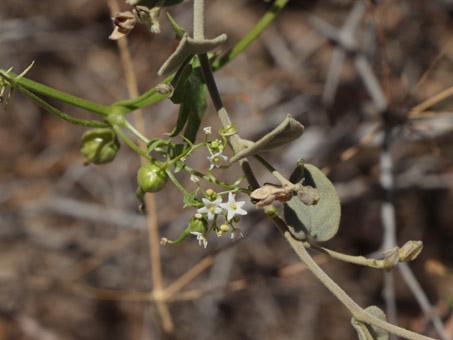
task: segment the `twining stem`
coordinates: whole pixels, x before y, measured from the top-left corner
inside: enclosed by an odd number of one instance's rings
[[[127,136],[121,129],[120,126],[116,125],[112,125],[112,127],[119,137],[124,140],[124,142],[136,152],[146,159],[149,160],[150,160],[153,158],[140,148],[133,142]]]
[[[384,268],[384,261],[382,260],[371,259],[361,256],[354,256],[341,253],[314,244],[307,241],[302,241],[305,247],[319,252],[327,255],[335,259],[341,260],[349,263],[381,269]]]
[[[109,106],[100,105],[84,99],[65,93],[23,77],[17,83],[32,91],[46,96],[104,116],[108,116],[114,110],[119,113],[124,114],[155,103],[168,97],[158,93],[154,87],[141,95],[131,99],[118,101]],[[232,60],[249,46],[273,20],[281,9],[284,7],[289,0],[277,0],[267,12],[263,16],[259,22],[255,25],[249,33],[221,58],[215,61],[212,66],[213,70],[216,71]],[[175,75],[171,75],[161,82],[161,84],[170,83]],[[8,74],[14,77],[18,75],[10,72]]]
[[[193,35],[195,40],[204,40],[204,0],[194,0],[194,21],[193,28],[194,26],[194,31]]]
[[[240,41],[231,49],[219,59],[214,62],[212,66],[213,70],[215,71],[222,67],[233,59],[248,47],[264,30],[275,18],[281,9],[283,9],[289,0],[276,0],[272,6],[263,16],[260,20],[246,36]]]
[[[70,123],[87,127],[107,127],[110,125],[106,122],[93,120],[87,120],[73,117],[62,112],[46,102],[27,89],[17,84],[16,87],[19,91],[31,99],[37,104],[46,110],[58,117]]]
[[[125,119],[124,118],[125,124],[124,126],[132,133],[141,141],[145,144],[144,147],[146,150],[146,145],[151,141],[147,138],[137,129]]]
[[[36,82],[31,80],[24,77],[21,77],[17,82],[16,86],[19,87],[18,85],[22,86],[32,91],[43,95],[47,97],[52,98],[95,113],[105,116],[109,115],[113,111],[110,107],[101,105],[66,93],[47,86]],[[11,72],[7,74],[13,78],[17,77],[17,75]]]
[[[345,306],[357,320],[376,326],[397,335],[408,339],[419,340],[433,340],[433,339],[410,331],[388,323],[368,313],[355,303],[356,302],[324,272],[309,255],[302,241],[294,239],[289,231],[285,222],[277,216],[272,216],[272,220],[283,234],[285,238],[300,258],[312,272]],[[208,59],[207,54],[199,55],[200,62],[207,86],[223,128],[231,125],[231,121],[222,103]],[[246,160],[242,160],[241,164],[247,179],[250,179],[252,188],[258,184]],[[230,138],[234,151],[236,151],[242,146],[240,137],[235,133]],[[194,31],[203,36],[202,20],[198,19],[193,22],[200,27],[194,27]],[[200,9],[203,6],[204,0],[194,0],[194,8]],[[270,167],[274,176],[280,179],[281,175]],[[264,165],[270,165],[266,161]]]
[[[286,223],[278,217],[271,218],[274,223],[283,234],[285,238],[299,257],[305,264],[310,271],[323,283],[352,314],[357,320],[383,329],[387,331],[407,339],[418,340],[434,340],[433,338],[425,336],[391,324],[376,317],[370,314],[363,309],[340,287],[324,272],[308,253],[302,242],[300,240],[296,240],[287,229]]]

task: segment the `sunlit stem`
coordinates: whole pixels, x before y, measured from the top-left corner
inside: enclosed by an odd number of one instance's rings
[[[145,158],[152,161],[152,157],[149,155],[128,138],[126,134],[121,130],[120,126],[114,124],[112,127],[119,137],[124,140],[125,143],[132,149],[140,155]]]

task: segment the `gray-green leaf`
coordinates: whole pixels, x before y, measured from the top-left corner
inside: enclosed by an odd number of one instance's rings
[[[293,236],[299,239],[306,239],[309,235],[320,241],[326,241],[332,238],[338,231],[341,214],[341,208],[339,198],[333,185],[327,177],[316,167],[310,164],[305,164],[303,172],[305,179],[303,183],[317,189],[319,194],[319,202],[315,205],[306,206],[295,194],[289,202],[284,204],[284,209],[285,219],[289,229]],[[300,181],[302,177],[302,170],[299,165],[291,176],[290,181],[295,184]]]
[[[351,321],[352,326],[354,327],[358,334],[359,340],[388,340],[388,332],[380,328],[376,327],[372,325],[369,325],[363,322],[359,321],[352,316]],[[384,312],[380,308],[376,306],[368,306],[365,310],[370,314],[382,320],[386,321],[386,316]]]
[[[174,52],[164,63],[158,71],[158,76],[166,76],[172,73],[178,69],[181,64],[188,58],[197,54],[201,54],[206,53],[214,49],[219,46],[226,41],[228,35],[223,34],[213,39],[205,40],[196,40],[192,38],[186,33],[185,33],[180,41],[178,46]]]
[[[303,125],[293,118],[288,113],[285,120],[277,127],[256,142],[250,142],[250,146],[249,146],[235,154],[230,161],[234,162],[246,157],[251,156],[258,153],[258,152],[265,151],[284,145],[291,142],[301,136],[304,130]]]

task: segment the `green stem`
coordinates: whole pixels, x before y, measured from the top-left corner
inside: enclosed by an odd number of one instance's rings
[[[60,118],[70,123],[87,127],[108,127],[109,125],[108,123],[103,121],[87,120],[73,117],[62,112],[52,106],[25,88],[19,85],[16,85],[16,88],[22,93],[31,99],[37,104],[46,110]]]
[[[220,186],[226,189],[231,190],[236,189],[239,184],[244,178],[244,177],[239,178],[234,184],[230,185],[218,180],[212,176],[209,176],[202,173],[184,164],[183,169],[186,171],[196,176],[212,183]]]
[[[213,70],[215,71],[222,67],[233,59],[248,47],[262,32],[275,18],[281,9],[283,9],[289,0],[276,0],[272,6],[264,15],[260,20],[248,34],[231,49],[224,55],[219,59],[214,62],[212,66]]]
[[[383,269],[384,267],[384,260],[369,259],[365,257],[361,256],[354,256],[341,253],[313,244],[308,241],[302,241],[305,247],[319,252],[327,255],[333,258],[344,261],[349,263],[376,268]]]
[[[56,99],[62,102],[64,102],[72,105],[101,115],[106,116],[112,112],[111,108],[107,106],[100,105],[84,99],[65,93],[23,77],[22,77],[16,82],[23,87],[32,91],[43,95],[47,97]],[[11,72],[7,74],[13,79],[18,76]]]
[[[114,125],[112,126],[117,135],[125,141],[126,144],[140,155],[148,160],[152,160],[152,157],[145,152],[132,142],[121,129],[119,125]]]
[[[175,177],[172,172],[168,169],[167,168],[166,172],[169,177],[178,189],[186,196],[190,196],[190,195],[185,189],[179,182]]]
[[[122,114],[126,114],[135,110],[156,103],[168,97],[158,93],[154,87],[137,98],[118,101],[109,106],[105,106],[91,102],[69,94],[65,93],[23,77],[17,82],[22,86],[40,94],[44,95],[98,114],[105,116],[111,113],[113,108],[117,109]],[[272,7],[265,13],[261,19],[248,34],[223,56],[214,62],[212,66],[213,70],[216,71],[232,60],[249,46],[274,19],[278,13],[286,4],[290,0],[276,0]],[[173,80],[174,75],[173,74],[160,83],[167,83]],[[9,75],[18,76],[10,72]]]
[[[295,239],[288,230],[285,222],[278,217],[275,217],[271,219],[277,227],[282,233],[290,245],[307,267],[326,287],[330,291],[334,294],[337,298],[351,313],[357,320],[378,327],[403,338],[414,340],[434,340],[434,339],[391,324],[370,314],[363,309],[340,287],[327,275],[311,257],[301,241]]]
[[[293,184],[277,171],[272,165],[268,163],[265,159],[258,155],[254,155],[253,157],[259,161],[281,184],[282,186],[287,185],[293,185]]]
[[[124,122],[124,127],[126,128],[132,133],[139,139],[146,144],[147,144],[151,141],[149,139],[144,136],[131,124],[125,119],[124,118],[125,124]]]

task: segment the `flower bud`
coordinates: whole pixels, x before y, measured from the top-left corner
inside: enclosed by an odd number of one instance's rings
[[[223,232],[226,232],[230,230],[230,229],[229,225],[225,224],[223,224],[220,226],[220,230]]]
[[[90,130],[84,133],[82,137],[82,145],[80,150],[82,154],[87,160],[89,162],[96,164],[103,164],[111,162],[115,157],[120,147],[120,145],[113,130],[109,128],[97,128],[99,129]]]
[[[422,241],[413,241],[411,240],[407,242],[400,248],[399,256],[399,260],[402,262],[412,261],[414,259],[421,253],[423,246],[423,245]]]
[[[388,271],[392,269],[398,264],[399,260],[399,247],[395,247],[391,249],[388,249],[383,252],[385,256],[384,259],[384,266],[383,264],[384,269]]]
[[[163,189],[166,184],[168,180],[168,176],[163,167],[163,163],[156,160],[153,160],[140,168],[137,175],[137,179],[139,186],[143,191],[148,192],[157,192]]]

